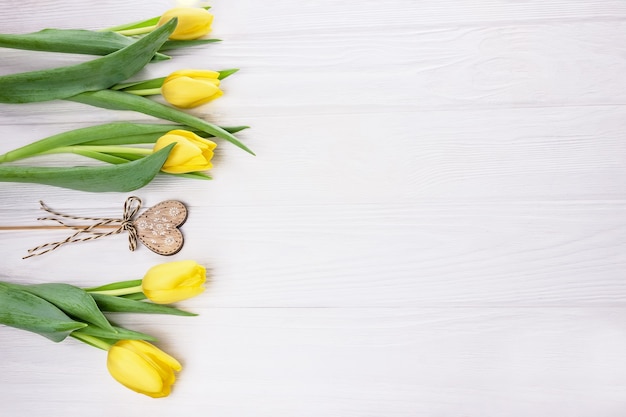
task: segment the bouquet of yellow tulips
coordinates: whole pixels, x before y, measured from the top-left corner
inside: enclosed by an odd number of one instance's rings
[[[157,341],[153,336],[114,325],[105,315],[110,312],[167,314],[185,316],[195,315],[168,305],[203,293],[207,269],[193,261],[177,261],[158,265],[150,269],[142,279],[118,282],[99,287],[84,289],[68,284],[47,284],[21,285],[0,281],[0,323],[39,334],[55,342],[61,342],[69,336],[84,343],[107,351],[107,367],[113,378],[131,390],[156,398],[169,395],[177,373],[182,369],[181,363],[149,342]]]
[[[50,136],[0,155],[0,182],[38,183],[92,192],[135,190],[149,183],[159,172],[191,178],[211,179],[205,172],[212,168],[212,159],[217,140],[225,140],[252,154],[254,153],[234,135],[248,126],[219,126],[180,110],[201,105],[222,96],[221,81],[238,70],[211,71],[204,69],[188,69],[176,71],[166,76],[147,80],[130,81],[144,66],[171,58],[164,53],[172,49],[213,43],[220,40],[202,38],[211,31],[213,16],[206,8],[175,8],[153,18],[97,31],[48,29],[24,35],[0,34],[0,47],[24,49],[46,52],[85,54],[99,56],[80,64],[57,68],[0,76],[0,103],[16,104],[57,100],[67,100],[105,109],[136,111],[167,122],[163,123],[115,122],[81,128]],[[150,269],[142,279],[118,282],[94,288],[84,288],[64,283],[24,285],[0,281],[0,323],[41,335],[58,343],[69,337],[107,352],[107,367],[113,378],[131,390],[156,398],[168,396],[182,366],[176,359],[152,344],[157,341],[153,336],[115,325],[110,319],[109,313],[146,313],[191,316],[196,315],[170,305],[203,293],[207,269],[193,261],[178,261],[158,265]],[[105,163],[91,166],[63,167],[16,166],[15,161],[37,156],[72,153]],[[155,95],[161,96],[167,104],[151,99]]]
[[[199,39],[210,32],[213,16],[206,8],[175,8],[157,17],[98,31],[48,29],[25,35],[0,35],[0,46],[41,51],[103,55],[98,58],[72,66],[0,76],[0,103],[24,103],[57,100],[67,100],[106,109],[135,111],[174,123],[169,125],[161,124],[111,123],[62,133],[0,155],[0,181],[38,183],[87,191],[132,191],[149,183],[159,171],[192,178],[211,179],[204,172],[212,167],[211,160],[216,143],[211,138],[223,139],[254,155],[255,154],[234,135],[248,126],[225,127],[219,126],[180,110],[202,105],[221,96],[220,82],[238,70],[232,69],[221,71],[187,69],[176,71],[164,77],[130,82],[126,81],[149,63],[170,58],[162,52],[172,49],[217,42],[217,39]],[[109,165],[67,168],[20,166],[6,163],[29,157],[51,153],[73,153],[108,163]],[[147,97],[160,94],[171,107]]]

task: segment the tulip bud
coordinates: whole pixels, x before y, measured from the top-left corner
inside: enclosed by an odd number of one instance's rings
[[[108,352],[107,367],[113,378],[131,390],[154,398],[165,397],[169,395],[176,378],[174,372],[182,369],[181,364],[174,358],[147,342],[139,340],[121,340],[112,345]]]
[[[220,88],[219,72],[204,70],[180,70],[172,73],[164,80],[161,88],[161,92],[166,101],[177,107],[184,108],[192,108],[206,103],[220,97],[223,93]]]
[[[211,141],[200,137],[192,132],[183,130],[173,130],[162,136],[157,140],[152,151],[156,152],[164,148],[173,143],[175,144],[168,157],[160,170],[167,173],[177,174],[202,171],[207,170],[212,168],[211,160],[213,156],[213,151],[217,145]]]
[[[190,40],[197,39],[207,34],[211,31],[211,26],[213,19],[213,15],[203,8],[183,7],[178,7],[166,11],[159,19],[157,26],[163,25],[176,16],[178,20],[176,28],[169,38],[173,40]]]
[[[142,281],[142,290],[146,297],[155,303],[162,304],[167,304],[187,299],[196,296],[204,291],[203,285],[206,280],[206,269],[202,266],[191,260],[185,261],[178,261],[161,264],[153,267],[147,272]]]

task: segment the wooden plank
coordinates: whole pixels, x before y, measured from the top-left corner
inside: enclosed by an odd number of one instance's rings
[[[306,114],[347,113],[369,113],[383,109],[395,111],[469,110],[532,107],[623,105],[626,101],[626,89],[619,77],[626,69],[622,45],[626,40],[621,21],[592,21],[586,22],[535,23],[528,25],[507,24],[499,26],[469,27],[446,26],[433,30],[420,30],[413,27],[370,29],[367,34],[341,29],[333,35],[315,36],[311,34],[278,33],[229,41],[229,48],[218,45],[207,47],[206,54],[212,69],[239,67],[243,71],[224,81],[225,97],[192,112],[220,123],[233,119],[237,123],[246,123],[249,117]],[[0,125],[10,124],[17,118],[28,123],[42,123],[54,116],[55,122],[72,123],[77,112],[83,113],[91,107],[76,103],[56,102],[24,105],[0,105]],[[42,64],[38,54],[30,52],[1,50],[8,65],[1,70],[6,73],[70,64],[85,59],[58,55]],[[188,49],[170,61],[151,65],[137,77],[142,79],[166,75],[179,68],[182,62],[196,60],[196,49]],[[115,119],[155,119],[130,112],[95,110],[80,118],[84,123]]]
[[[626,258],[626,245],[620,237],[626,230],[624,202],[529,202],[508,203],[392,205],[388,204],[351,205],[215,206],[190,207],[190,218],[182,228],[186,247],[172,259],[160,257],[141,247],[136,253],[128,251],[125,235],[64,247],[53,253],[24,261],[20,259],[30,247],[64,238],[67,233],[22,232],[0,240],[0,250],[7,253],[3,263],[4,272],[13,279],[26,282],[53,280],[88,286],[141,277],[151,265],[176,259],[194,259],[208,266],[211,281],[209,295],[204,301],[205,305],[221,307],[309,307],[512,306],[543,306],[620,305],[626,301],[626,283],[621,277]],[[49,269],[58,272],[42,275],[39,271]]]
[[[338,3],[332,0],[319,0],[295,3],[285,0],[260,5],[248,4],[244,7],[235,2],[229,2],[212,4],[212,10],[217,16],[214,26],[218,35],[231,34],[264,33],[282,31],[309,31],[332,32],[339,28],[351,28],[365,32],[373,27],[384,27],[405,25],[418,26],[434,26],[444,24],[461,25],[475,24],[487,25],[494,22],[552,21],[601,19],[605,20],[622,19],[626,16],[626,6],[620,0],[527,0],[523,1],[471,0],[460,2],[453,0],[423,0],[419,2],[408,0],[388,0],[383,4],[373,0],[365,0],[357,3],[347,2]],[[93,3],[87,8],[81,0],[66,0],[43,3],[16,1],[3,2],[0,6],[0,12],[5,22],[6,32],[20,32],[37,30],[43,26],[70,28],[82,27],[92,29],[143,19],[148,15],[156,15],[173,6],[173,2],[162,0],[150,2],[149,6],[137,2]]]
[[[345,416],[455,416],[470,413],[486,417],[513,416],[617,416],[626,406],[623,390],[626,361],[623,354],[626,338],[622,308],[540,309],[516,308],[486,309],[215,309],[199,308],[197,318],[124,318],[125,325],[163,336],[159,346],[182,360],[185,365],[169,401],[150,401],[122,388],[106,373],[104,352],[72,342],[49,346],[18,330],[7,329],[0,345],[5,362],[13,365],[3,367],[4,378],[11,381],[0,392],[4,412],[10,415],[25,414],[35,417],[49,415],[50,404],[82,414],[99,408],[120,416],[139,403],[145,413],[155,416],[169,416],[182,410],[217,415],[294,416],[340,415]],[[188,322],[201,331],[189,332]],[[79,383],[81,400],[76,398]]]
[[[375,203],[403,204],[439,201],[458,202],[529,200],[608,200],[624,198],[623,183],[626,148],[622,133],[626,128],[626,107],[604,106],[559,108],[424,112],[306,115],[296,111],[289,117],[241,117],[253,127],[239,135],[258,154],[253,157],[227,143],[219,142],[212,172],[215,180],[206,182],[162,176],[137,194],[150,196],[145,204],[155,204],[161,200],[177,198],[196,205],[252,205],[301,204],[305,205]],[[125,196],[105,194],[87,198],[82,193],[41,186],[14,187],[10,184],[0,184],[0,207],[11,207],[15,198],[23,199],[25,209],[37,212],[39,199],[68,209],[66,201],[77,201],[79,207],[96,208],[95,214],[117,212]],[[47,128],[34,126],[30,132],[14,124],[4,129],[9,133],[0,146],[0,153],[42,137]],[[85,159],[63,155],[23,163],[86,164]],[[65,123],[55,125],[48,135],[80,126]],[[38,215],[31,212],[22,220],[29,220]]]
[[[125,236],[63,248],[53,254],[24,261],[19,258],[30,247],[66,236],[35,231],[0,236],[3,278],[19,282],[67,282],[85,286],[141,277],[149,267],[164,261],[194,259],[209,267],[207,292],[178,306],[200,313],[198,318],[114,315],[115,322],[159,336],[159,346],[182,360],[185,367],[169,400],[153,401],[124,389],[107,375],[104,353],[70,341],[58,345],[14,329],[0,328],[2,415],[47,416],[51,413],[125,415],[133,408],[153,416],[190,415],[241,416],[342,416],[621,417],[626,408],[624,342],[626,200],[623,187],[625,168],[626,89],[623,84],[626,5],[620,0],[473,0],[315,1],[217,2],[214,35],[226,41],[210,47],[176,52],[173,60],[150,66],[137,77],[161,76],[181,67],[243,68],[224,83],[225,97],[192,113],[226,125],[249,124],[254,128],[240,135],[259,155],[255,158],[220,142],[211,183],[162,177],[137,193],[148,207],[169,198],[183,199],[190,209],[183,252],[166,259],[144,249],[129,253]],[[155,15],[173,5],[171,1],[136,2],[6,1],[0,4],[2,32],[25,32],[47,27],[101,27]],[[18,106],[0,105],[1,152],[60,131],[112,120],[154,121],[136,113],[96,111],[75,103],[58,102]],[[107,216],[118,214],[127,194],[91,194],[34,185],[0,184],[0,224],[36,224],[39,198],[56,209],[80,215]],[[50,55],[0,49],[0,74],[77,62],[85,57]],[[38,164],[89,163],[77,157],[54,156],[36,160]]]

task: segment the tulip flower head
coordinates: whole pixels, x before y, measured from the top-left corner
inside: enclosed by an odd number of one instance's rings
[[[142,281],[142,290],[146,297],[154,303],[163,304],[168,304],[187,299],[196,296],[204,291],[203,285],[206,280],[206,269],[194,261],[188,260],[165,263],[154,266],[147,272]]]
[[[163,25],[176,16],[178,20],[176,28],[169,38],[173,40],[190,40],[197,39],[208,34],[211,30],[211,26],[213,19],[213,15],[203,8],[183,7],[178,7],[166,11],[160,18],[157,24],[158,27]]]
[[[207,170],[212,168],[211,160],[213,156],[213,151],[217,145],[211,141],[200,137],[192,132],[184,130],[173,130],[162,136],[157,140],[152,151],[156,152],[175,142],[175,144],[167,159],[160,170],[167,173],[177,174],[195,172]]]
[[[196,107],[218,98],[224,94],[220,89],[219,72],[207,70],[180,70],[172,73],[164,80],[161,89],[161,93],[167,102],[179,108],[191,108]]]
[[[155,398],[165,397],[169,395],[176,378],[174,372],[182,369],[181,364],[174,358],[147,342],[139,340],[120,340],[109,348],[107,360],[107,368],[114,379],[133,391]]]

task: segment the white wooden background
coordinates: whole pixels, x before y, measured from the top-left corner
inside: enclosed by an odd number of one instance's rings
[[[252,157],[222,141],[210,184],[163,176],[137,193],[148,207],[164,199],[179,199],[190,205],[190,218],[183,228],[187,245],[174,259],[194,259],[208,266],[211,277],[203,296],[179,304],[200,317],[119,316],[117,321],[163,338],[159,345],[185,364],[171,397],[156,401],[124,389],[107,374],[104,353],[71,340],[55,345],[38,336],[5,327],[0,329],[0,416],[121,415],[139,412],[151,416],[411,416],[472,417],[533,416],[620,417],[626,413],[626,4],[621,0],[331,0],[214,1],[214,35],[224,43],[177,52],[174,60],[149,66],[140,77],[162,76],[177,68],[241,68],[241,72],[224,82],[225,97],[194,112],[223,125],[250,124],[241,137],[259,156]],[[63,235],[38,232],[0,233],[3,278],[19,282],[66,282],[87,286],[142,276],[151,265],[167,260],[144,249],[130,254],[124,237],[72,246],[39,258],[21,260],[28,248]],[[5,0],[0,3],[0,32],[21,33],[48,27],[99,28],[156,15],[174,5],[174,0],[135,1]],[[153,121],[138,114],[91,109],[77,103],[53,102],[27,105],[0,105],[0,153],[57,132],[114,120]],[[40,186],[2,183],[0,187],[0,224],[35,224],[40,198],[55,209],[86,215],[118,214],[128,193],[91,194]],[[1,74],[78,62],[86,58],[0,49]],[[58,158],[36,160],[43,164],[58,162]]]

